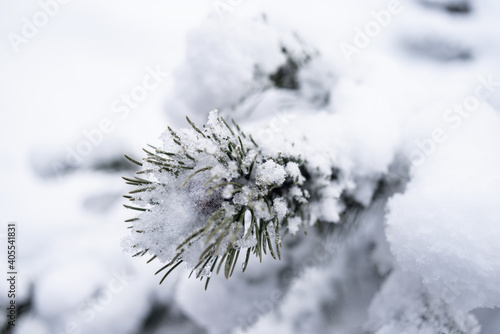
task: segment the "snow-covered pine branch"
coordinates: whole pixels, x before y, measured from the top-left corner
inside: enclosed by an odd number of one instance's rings
[[[342,188],[340,171],[333,166],[326,173],[308,163],[306,156],[302,154],[292,155],[281,152],[272,152],[260,146],[249,134],[245,134],[235,122],[229,124],[214,110],[210,113],[207,125],[199,128],[188,119],[191,128],[175,131],[170,128],[163,136],[163,147],[152,147],[146,151],[147,157],[141,162],[128,158],[142,167],[134,178],[125,178],[127,183],[136,187],[126,196],[132,203],[124,207],[141,212],[138,216],[126,221],[131,223],[131,235],[123,240],[124,247],[136,256],[149,254],[166,264],[156,273],[165,272],[162,282],[170,272],[183,262],[197,278],[207,277],[207,286],[211,274],[222,270],[227,279],[232,275],[239,257],[244,256],[243,271],[245,271],[250,256],[254,255],[260,258],[268,254],[275,259],[280,259],[281,235],[285,233],[295,234],[302,225],[311,225],[339,221],[339,216],[318,215],[319,210],[313,211],[321,201],[332,201],[332,187]],[[342,202],[342,196],[337,196],[334,200]]]

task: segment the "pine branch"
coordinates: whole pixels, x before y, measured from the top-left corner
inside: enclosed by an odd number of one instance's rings
[[[325,175],[315,170],[312,174],[308,169],[307,162],[300,156],[288,156],[280,152],[264,155],[263,150],[250,135],[245,134],[233,120],[233,128],[214,110],[210,114],[208,124],[200,128],[187,118],[192,129],[174,132],[170,127],[164,141],[164,148],[143,149],[147,155],[141,163],[127,156],[130,161],[142,166],[141,177],[123,178],[136,188],[125,197],[134,202],[134,206],[124,205],[129,209],[142,211],[137,217],[127,221],[132,223],[132,235],[123,243],[141,257],[147,253],[167,264],[156,273],[169,269],[161,282],[183,261],[197,277],[207,277],[207,286],[211,274],[222,269],[225,277],[229,278],[234,272],[240,253],[245,252],[243,271],[247,268],[250,253],[261,259],[268,254],[275,259],[280,259],[281,237],[288,230],[293,232],[306,223],[315,223],[310,212],[310,200],[317,201],[322,197],[321,190],[326,184],[338,182],[338,175]],[[170,204],[180,199],[186,199],[177,205]],[[179,204],[181,212],[177,214],[170,212],[179,210]],[[186,215],[184,221],[178,215]]]

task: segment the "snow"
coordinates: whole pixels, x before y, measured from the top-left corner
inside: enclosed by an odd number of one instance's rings
[[[258,167],[257,171],[257,179],[256,181],[258,185],[263,185],[267,186],[274,185],[278,186],[282,184],[285,180],[286,172],[283,166],[276,164],[273,160],[269,160]]]
[[[302,223],[302,219],[301,219],[298,217],[294,217],[288,220],[288,230],[291,234],[295,234],[298,230],[299,232],[299,228]]]
[[[303,176],[300,171],[299,166],[297,163],[293,162],[288,162],[285,168],[288,175],[289,176],[294,179],[294,181],[298,184],[302,184],[304,181],[305,180]]]
[[[276,214],[279,219],[283,219],[286,215],[288,211],[288,207],[284,199],[282,198],[275,198],[273,202],[273,207]]]
[[[480,334],[480,327],[474,317],[462,311],[455,310],[444,302],[427,293],[418,276],[414,276],[400,271],[396,271],[391,274],[373,300],[369,308],[369,319],[366,326],[369,332],[377,334],[405,333],[412,334],[431,334],[436,333],[451,334],[457,333]]]
[[[421,275],[430,291],[466,311],[479,307],[489,307],[500,306],[500,288],[498,278],[500,274],[499,243],[500,233],[498,217],[500,216],[500,179],[497,174],[500,167],[500,114],[484,104],[468,118],[456,132],[449,134],[448,140],[440,144],[428,144],[430,154],[423,163],[413,169],[412,178],[404,194],[395,196],[389,204],[387,235],[391,245],[391,249],[403,268]]]
[[[263,73],[269,73],[286,60],[279,48],[281,33],[275,28],[261,21],[253,20],[239,20],[230,17],[225,20],[220,20],[217,16],[206,20],[188,34],[187,41],[188,45],[185,64],[175,71],[174,75],[177,83],[174,89],[173,95],[169,103],[173,109],[186,111],[178,114],[179,119],[192,110],[205,116],[207,108],[223,108],[233,106],[250,93],[263,87],[266,83]],[[196,117],[196,121],[205,122],[204,117]],[[256,80],[256,76],[262,72],[261,79]],[[212,37],[207,40],[207,36],[217,36],[217,38]],[[191,92],[187,97],[186,91]]]
[[[442,5],[426,5],[424,0],[405,1],[403,11],[348,63],[338,45],[353,41],[355,29],[374,19],[370,13],[388,8],[386,1],[224,1],[233,8],[221,18],[213,8],[222,1],[189,3],[156,1],[140,3],[129,0],[70,2],[16,55],[6,37],[0,44],[0,132],[2,163],[0,178],[3,221],[17,221],[20,233],[18,303],[32,301],[32,308],[18,318],[15,334],[72,332],[67,325],[75,323],[82,333],[196,333],[206,331],[214,333],[251,332],[381,334],[453,332],[479,333],[474,316],[482,326],[482,334],[497,334],[500,328],[499,245],[499,124],[500,93],[495,86],[470,115],[448,121],[442,116],[474,95],[483,78],[497,80],[500,44],[496,35],[500,5],[492,0],[471,1],[471,13],[451,13]],[[273,220],[272,212],[285,221],[280,261],[252,256],[246,272],[241,274],[242,255],[231,280],[215,274],[207,291],[180,266],[160,285],[155,273],[175,252],[176,245],[207,220],[199,206],[210,207],[203,184],[210,178],[237,179],[259,157],[256,174],[263,189],[283,184],[287,191],[273,200],[271,213],[266,202],[251,196],[258,193],[250,182],[239,191],[233,184],[219,189],[227,214],[236,214],[231,204],[244,205],[252,202],[257,219]],[[174,179],[161,173],[145,176],[168,187],[142,196],[142,204],[150,209],[158,198],[161,202],[154,214],[141,213],[137,227],[151,232],[133,235],[124,246],[138,243],[162,254],[148,265],[149,256],[134,258],[122,253],[120,239],[131,231],[123,221],[139,213],[121,208],[120,196],[131,190],[119,177],[132,175],[136,166],[123,162],[123,153],[140,160],[145,143],[179,152],[166,125],[170,125],[186,141],[210,155],[220,151],[220,146],[204,139],[184,121],[187,114],[198,126],[205,122],[221,135],[229,131],[215,119],[221,114],[232,127],[231,117],[260,144],[246,155],[239,170],[235,161],[222,166],[207,156],[197,156],[200,168],[211,166],[182,187],[191,170]],[[20,32],[24,16],[29,18],[41,7],[37,1],[0,3],[0,32]],[[281,45],[300,60],[304,51],[312,58],[297,72],[298,90],[277,88],[268,77],[287,61]],[[159,67],[162,82],[134,108],[115,103],[141,85],[149,69]],[[121,271],[128,273],[126,285],[105,304],[99,302]],[[327,247],[313,224],[318,220],[341,235]],[[111,120],[114,130],[89,140],[104,119]],[[195,243],[185,255],[187,263],[195,263],[203,246]],[[74,164],[75,150],[90,141],[91,151]],[[236,239],[237,248],[254,247],[258,241],[253,237]],[[294,216],[295,205],[303,207],[304,216]],[[245,212],[245,229],[249,227],[249,212]],[[8,301],[2,293],[0,306]]]

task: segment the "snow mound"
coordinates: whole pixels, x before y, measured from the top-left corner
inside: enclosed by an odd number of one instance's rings
[[[389,203],[387,235],[393,253],[403,268],[421,275],[425,284],[433,294],[465,311],[480,307],[491,307],[500,306],[500,285],[498,279],[500,275],[500,186],[500,117],[495,111],[486,105],[482,105],[454,132],[448,134],[447,140],[435,147],[422,163],[414,168],[412,180],[408,185],[405,194],[394,196]]]
[[[437,333],[446,334],[477,334],[481,331],[476,319],[471,315],[455,309],[451,306],[428,294],[418,277],[411,274],[395,270],[388,278],[373,300],[369,310],[370,319],[367,324],[368,333],[383,334],[433,334]]]

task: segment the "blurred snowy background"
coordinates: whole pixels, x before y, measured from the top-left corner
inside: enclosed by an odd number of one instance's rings
[[[410,328],[417,328],[425,315],[416,316],[424,309],[440,306],[409,302],[420,297],[423,278],[426,290],[443,298],[443,289],[450,289],[453,319],[465,328],[477,328],[464,312],[472,311],[485,334],[500,333],[500,311],[484,307],[500,307],[499,219],[500,99],[500,3],[494,0],[306,1],[222,0],[158,1],[4,0],[0,4],[0,136],[1,140],[0,207],[2,224],[18,223],[18,319],[13,334],[88,333],[237,333],[244,327],[251,333],[444,333],[431,326],[420,331],[403,330],[390,319],[404,319]],[[228,281],[218,276],[208,291],[180,270],[159,286],[158,265],[122,253],[121,242],[130,213],[123,209],[121,196],[130,190],[120,177],[136,170],[122,155],[140,156],[145,143],[155,144],[166,126],[185,126],[184,115],[203,123],[213,107],[245,124],[281,123],[278,131],[286,133],[288,120],[300,124],[302,114],[317,119],[319,128],[335,114],[341,125],[331,124],[332,135],[343,143],[338,151],[349,157],[367,188],[357,189],[354,197],[366,208],[357,218],[363,230],[343,248],[318,261],[313,253],[314,242],[301,242],[281,264],[269,260]],[[375,174],[397,181],[393,189],[370,203],[375,188]],[[7,306],[6,286],[2,285],[0,305]],[[426,161],[417,171],[408,171],[417,161]],[[6,333],[6,317],[1,317],[0,328]],[[460,225],[434,224],[448,219]],[[443,278],[456,277],[456,288]],[[390,196],[390,211],[385,221],[386,203]],[[467,192],[475,203],[459,197]],[[447,333],[477,333],[474,329]],[[426,194],[427,184],[438,190]],[[402,196],[404,182],[412,182]],[[460,166],[468,166],[467,172],[457,172]]]

